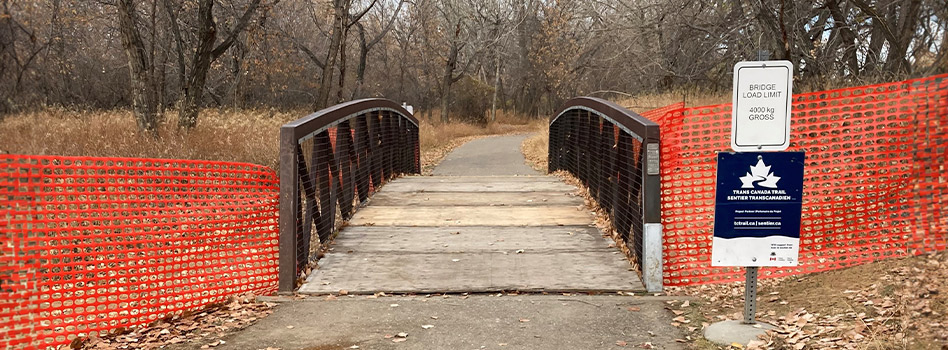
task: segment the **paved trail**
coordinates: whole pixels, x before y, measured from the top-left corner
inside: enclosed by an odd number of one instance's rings
[[[454,150],[433,170],[433,175],[470,176],[542,175],[525,163],[523,155],[520,151],[521,144],[529,135],[515,135],[484,138],[471,141]]]
[[[660,349],[678,349],[677,330],[669,325],[671,317],[660,298],[620,295],[615,292],[633,292],[640,296],[644,287],[621,253],[610,244],[593,225],[593,215],[583,207],[582,199],[572,194],[576,189],[553,177],[542,175],[526,166],[519,147],[524,136],[482,138],[459,147],[429,177],[413,176],[398,179],[384,186],[337,237],[331,252],[324,257],[298,293],[314,295],[302,301],[286,301],[270,316],[227,340],[219,349],[346,349],[354,345],[371,349],[567,349],[618,348],[617,341],[633,346],[648,342]],[[414,294],[419,296],[374,298],[376,292]],[[536,292],[541,294],[497,296],[500,291]],[[333,301],[322,296],[344,290],[349,294]],[[384,336],[407,332],[408,339],[396,342]],[[604,294],[596,296],[569,294],[590,291]],[[449,295],[425,297],[426,293],[453,293]]]

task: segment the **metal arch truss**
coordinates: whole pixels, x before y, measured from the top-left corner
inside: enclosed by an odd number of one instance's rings
[[[549,133],[549,171],[565,170],[574,175],[589,189],[589,193],[609,216],[615,229],[630,249],[649,292],[658,292],[662,290],[662,239],[659,146],[660,134],[658,124],[611,102],[595,98],[579,97],[571,100],[551,119]]]
[[[280,237],[279,292],[292,292],[310,262],[315,260],[322,246],[329,242],[337,227],[337,222],[351,218],[360,203],[364,203],[383,183],[401,174],[420,173],[419,133],[418,120],[394,102],[386,99],[363,99],[332,106],[282,126],[280,133],[280,214],[279,221]]]

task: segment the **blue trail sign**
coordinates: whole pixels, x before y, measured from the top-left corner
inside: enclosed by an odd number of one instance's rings
[[[714,234],[712,245],[712,266],[796,266],[798,262],[805,154],[801,152],[756,152],[734,153],[723,152],[718,154]]]

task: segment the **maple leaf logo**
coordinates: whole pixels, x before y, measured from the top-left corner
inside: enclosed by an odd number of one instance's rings
[[[780,180],[780,177],[774,175],[770,170],[771,166],[766,165],[761,158],[760,158],[755,166],[750,167],[751,171],[744,176],[739,178],[742,182],[742,188],[754,188],[755,183],[761,187],[772,188],[777,188],[776,182]]]

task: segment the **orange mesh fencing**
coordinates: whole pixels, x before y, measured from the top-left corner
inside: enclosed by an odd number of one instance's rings
[[[882,259],[947,249],[948,241],[948,75],[851,88],[793,95],[791,151],[806,151],[806,160],[799,267],[790,268],[762,268],[761,277],[774,277],[835,269]],[[662,212],[664,229],[664,283],[671,286],[734,281],[743,278],[742,268],[710,267],[710,256],[715,196],[716,152],[730,150],[731,104],[673,109],[653,119],[661,125]]]
[[[683,109],[685,105],[684,101],[682,101],[658,108],[643,112],[640,115],[661,125],[666,117],[667,116],[672,117],[674,114],[670,112],[677,111]]]
[[[239,293],[249,292],[268,294],[277,290],[278,248],[278,182],[276,173],[268,168],[251,164],[174,160],[0,155],[0,349],[44,349],[70,343],[76,337],[104,334],[118,327],[146,324],[166,316],[200,308]]]

